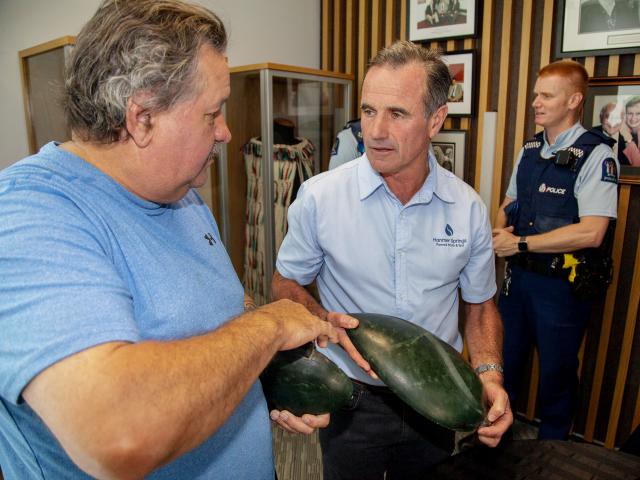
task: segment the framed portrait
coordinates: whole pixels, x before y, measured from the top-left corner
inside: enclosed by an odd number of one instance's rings
[[[439,164],[446,169],[452,172],[457,176],[462,179],[464,178],[464,165],[466,154],[466,131],[458,130],[441,130],[433,139],[431,143],[435,157]]]
[[[583,125],[587,128],[597,128],[610,137],[616,140],[613,150],[619,161],[621,167],[620,178],[621,183],[640,183],[640,77],[607,77],[590,79],[588,92],[584,107]]]
[[[442,55],[442,59],[448,66],[452,79],[452,83],[449,89],[448,100],[447,104],[448,108],[448,114],[451,116],[471,116],[473,113],[473,101],[474,93],[473,89],[474,81],[474,55],[473,51],[464,51],[462,52]]]
[[[555,50],[556,57],[577,57],[603,55],[617,55],[627,53],[637,53],[640,46],[640,1],[636,0],[558,0],[556,13]]]
[[[414,41],[428,41],[447,38],[467,37],[476,35],[476,21],[477,0],[409,0],[409,40]]]

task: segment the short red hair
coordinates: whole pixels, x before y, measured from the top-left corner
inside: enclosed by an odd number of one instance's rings
[[[582,93],[583,99],[585,98],[587,89],[589,76],[584,66],[577,62],[572,60],[561,60],[548,64],[539,71],[538,76],[542,77],[555,75],[565,77],[569,80],[573,88],[573,92],[578,92]]]

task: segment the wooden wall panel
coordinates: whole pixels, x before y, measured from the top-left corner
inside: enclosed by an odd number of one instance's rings
[[[553,35],[556,5],[554,0],[485,0],[479,3],[479,34],[473,38],[425,42],[424,46],[450,52],[471,49],[476,51],[476,114],[472,118],[448,118],[444,127],[468,131],[468,151],[465,166],[465,180],[478,189],[480,184],[483,119],[483,112],[496,111],[498,115],[491,210],[492,217],[504,196],[520,145],[537,131],[530,106],[533,86],[539,69],[555,59],[553,51]],[[640,421],[640,330],[637,326],[640,297],[640,250],[637,243],[640,232],[640,185],[623,185],[620,192],[619,213],[613,255],[615,263],[614,280],[605,301],[595,307],[581,353],[581,386],[573,434],[609,447],[620,446]],[[407,37],[408,0],[322,0],[322,68],[356,74],[351,117],[359,115],[360,91],[368,60],[383,46]],[[640,54],[577,58],[592,76],[621,76],[640,75]],[[515,408],[523,416],[534,419],[536,412],[537,368],[531,367],[528,390]]]

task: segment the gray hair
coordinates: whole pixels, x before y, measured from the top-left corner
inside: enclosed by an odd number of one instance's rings
[[[224,54],[227,44],[227,35],[223,23],[214,13],[203,7],[185,3],[179,0],[104,0],[94,15],[77,36],[75,46],[67,64],[65,76],[64,106],[68,125],[75,134],[86,140],[107,143],[115,142],[122,137],[125,127],[127,104],[130,98],[141,91],[147,93],[142,106],[152,111],[164,111],[180,101],[196,95],[199,87],[196,77],[199,50],[204,45],[210,45],[217,53]]]
[[[377,66],[390,66],[394,69],[412,63],[418,63],[424,67],[425,75],[425,86],[423,95],[424,101],[425,116],[429,117],[439,108],[447,103],[448,91],[451,84],[451,77],[448,67],[442,60],[439,50],[427,49],[408,41],[398,41],[379,51],[369,64],[369,68]]]

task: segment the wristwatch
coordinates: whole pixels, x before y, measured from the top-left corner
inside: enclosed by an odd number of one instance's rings
[[[524,252],[528,251],[528,245],[526,236],[521,236],[518,242],[518,251],[520,252]]]
[[[485,372],[490,371],[496,371],[502,374],[503,374],[503,368],[500,364],[482,364],[475,368],[474,370],[477,375],[479,375]]]

